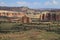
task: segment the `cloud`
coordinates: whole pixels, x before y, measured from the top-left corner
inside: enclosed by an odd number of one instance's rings
[[[0,2],[0,6],[6,6],[6,3],[4,2]]]
[[[25,5],[28,6],[33,5],[34,6],[35,5],[39,5],[41,3],[39,2],[31,2],[19,1],[21,2],[16,2],[17,4],[25,6]]]
[[[55,0],[51,0],[53,1],[48,1],[43,4],[47,5],[58,5],[58,2]]]
[[[33,5],[40,5],[42,3],[38,2],[33,2]]]
[[[26,3],[28,2],[17,2],[17,4],[24,5],[28,4]]]
[[[53,2],[52,3],[56,5],[59,3],[55,0],[53,0]]]
[[[30,2],[20,1],[21,2],[16,2],[16,4],[18,4],[20,6],[27,6],[32,4]]]
[[[2,5],[6,3],[2,2],[0,2],[1,5],[2,3]]]
[[[52,4],[48,1],[43,4],[47,5],[51,5]]]

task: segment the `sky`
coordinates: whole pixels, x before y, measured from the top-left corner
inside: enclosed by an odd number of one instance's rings
[[[60,10],[60,0],[0,0],[0,6],[4,6],[15,7],[19,7],[23,6],[31,8],[59,8]]]

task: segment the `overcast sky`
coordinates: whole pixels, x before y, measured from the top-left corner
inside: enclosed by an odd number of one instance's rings
[[[32,8],[60,8],[60,0],[0,0],[0,6],[17,6],[15,7],[26,6]]]

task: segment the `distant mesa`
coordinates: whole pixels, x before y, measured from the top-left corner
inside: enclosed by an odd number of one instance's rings
[[[23,6],[19,7],[10,7],[4,6],[0,6],[0,10],[4,10],[13,11],[24,12],[28,11],[26,10],[30,10],[33,11],[31,10],[36,11],[51,11],[55,12],[56,11],[60,11],[60,9],[48,8],[44,8],[34,9]]]

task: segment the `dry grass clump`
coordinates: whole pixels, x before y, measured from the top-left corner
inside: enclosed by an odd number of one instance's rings
[[[60,35],[57,35],[59,34],[49,32],[43,31],[31,30],[27,31],[24,31],[20,32],[8,33],[6,34],[2,33],[4,34],[0,33],[0,40],[59,40],[60,36]]]

